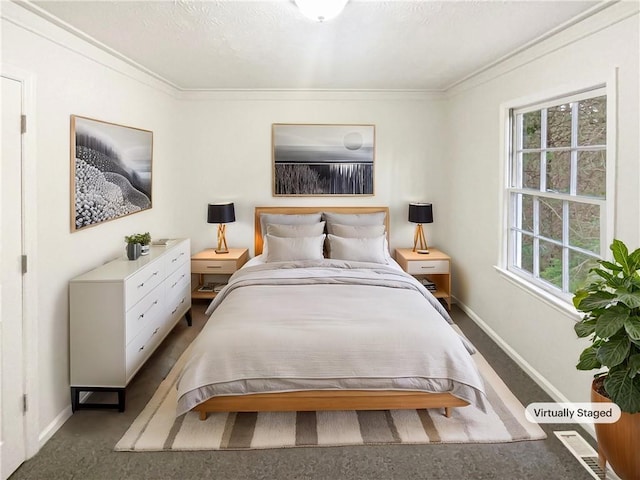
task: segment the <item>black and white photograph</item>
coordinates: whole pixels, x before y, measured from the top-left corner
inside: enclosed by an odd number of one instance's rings
[[[273,166],[274,196],[287,196],[304,195],[308,196],[327,195],[373,195],[375,144],[375,125],[327,125],[273,124],[272,130],[273,144]]]
[[[152,208],[152,171],[153,135],[152,131],[105,122],[80,116],[71,115],[71,163],[72,167],[71,206],[71,232]]]

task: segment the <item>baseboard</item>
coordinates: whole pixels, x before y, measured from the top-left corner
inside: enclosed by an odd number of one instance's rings
[[[39,435],[39,448],[42,448],[44,445],[73,414],[72,409],[70,404],[62,410],[55,418]]]
[[[494,330],[472,310],[457,298],[455,300],[456,305],[470,318],[528,375],[530,376],[535,383],[539,386],[555,401],[561,403],[571,403],[569,399],[564,395],[560,391],[529,363],[515,350]],[[596,438],[595,431],[593,424],[580,424],[594,439]]]

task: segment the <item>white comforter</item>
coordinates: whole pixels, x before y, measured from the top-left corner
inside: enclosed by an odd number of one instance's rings
[[[211,317],[191,348],[191,353],[179,380],[177,415],[181,415],[200,403],[216,395],[232,395],[316,389],[408,390],[430,392],[448,392],[485,410],[483,382],[470,355],[472,348],[451,326],[449,316],[437,300],[413,277],[395,268],[377,264],[329,260],[273,263],[246,267],[237,272],[208,308]]]

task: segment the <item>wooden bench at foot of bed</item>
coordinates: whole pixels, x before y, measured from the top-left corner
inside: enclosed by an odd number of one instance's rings
[[[209,412],[250,412],[273,411],[307,411],[330,410],[376,410],[444,408],[446,417],[450,417],[450,408],[455,407],[467,406],[469,403],[448,393],[429,393],[417,392],[353,390],[349,391],[304,391],[294,392],[214,397],[194,407],[192,411],[199,412],[201,421],[206,419]]]

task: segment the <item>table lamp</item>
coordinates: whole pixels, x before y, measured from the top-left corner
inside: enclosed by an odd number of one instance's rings
[[[422,254],[428,254],[429,252],[423,228],[423,223],[433,223],[433,212],[431,203],[409,203],[408,221],[414,223],[418,223],[414,237],[413,251]]]
[[[230,202],[226,203],[209,204],[208,207],[207,223],[218,223],[217,240],[217,248],[215,249],[215,253],[223,254],[228,252],[228,250],[225,235],[226,223],[230,223],[235,221],[234,202]]]

